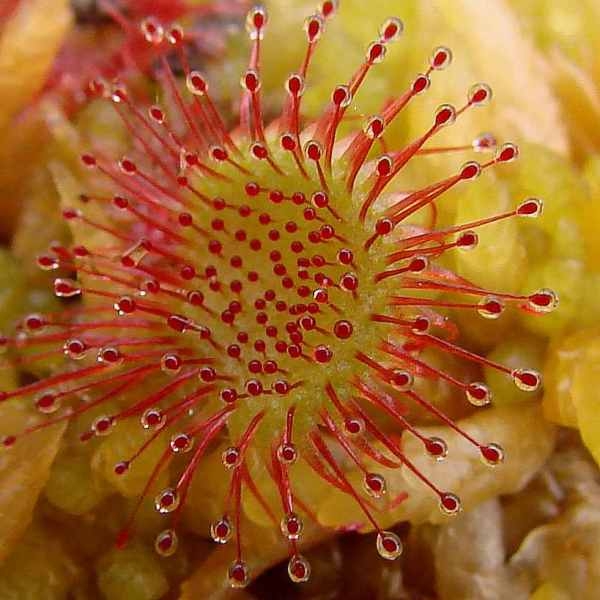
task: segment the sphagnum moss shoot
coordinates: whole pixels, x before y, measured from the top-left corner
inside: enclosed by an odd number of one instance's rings
[[[178,479],[157,494],[154,506],[170,518],[169,527],[156,536],[156,552],[167,557],[177,550],[177,528],[193,477],[202,470],[202,459],[220,438],[231,440],[221,459],[230,486],[221,516],[209,529],[215,542],[236,544],[236,557],[227,574],[232,587],[243,587],[251,580],[243,550],[242,495],[249,492],[269,513],[289,543],[289,577],[298,583],[309,579],[310,565],[300,552],[304,519],[314,514],[303,500],[302,481],[294,481],[294,463],[303,459],[326,484],[352,497],[377,535],[377,550],[385,559],[395,559],[403,552],[399,536],[378,526],[377,501],[387,492],[385,478],[365,465],[408,469],[439,498],[440,510],[453,515],[461,509],[459,497],[431,482],[403,452],[399,435],[415,436],[433,460],[447,458],[445,440],[425,437],[407,418],[407,406],[419,406],[464,437],[491,467],[505,459],[501,446],[473,438],[412,386],[416,377],[441,379],[463,391],[468,402],[479,407],[491,403],[491,391],[481,382],[460,380],[425,361],[421,354],[431,348],[505,374],[523,391],[540,387],[540,374],[527,368],[511,369],[457,346],[443,308],[469,311],[492,320],[508,307],[544,314],[557,306],[557,296],[547,288],[524,296],[488,291],[435,263],[446,252],[472,249],[478,242],[477,228],[505,219],[539,216],[543,205],[535,198],[524,199],[514,210],[450,228],[415,226],[412,216],[431,209],[448,189],[472,183],[483,171],[515,160],[519,151],[513,143],[499,145],[487,134],[464,146],[426,148],[427,143],[464,113],[490,101],[491,91],[486,84],[473,85],[463,106],[440,105],[424,135],[400,149],[377,156],[376,149],[391,121],[428,89],[434,74],[451,64],[450,49],[436,47],[423,74],[416,75],[406,90],[340,142],[337,130],[373,65],[382,62],[390,44],[400,36],[404,26],[396,17],[386,20],[349,83],[333,87],[330,101],[320,117],[305,125],[302,118],[302,97],[318,43],[337,6],[330,0],[304,22],[308,44],[302,64],[284,83],[285,99],[281,117],[265,125],[261,100],[261,42],[267,26],[267,11],[259,5],[249,12],[246,25],[252,44],[248,69],[241,76],[240,128],[228,132],[204,76],[188,66],[184,29],[148,17],[140,26],[147,43],[157,49],[169,48],[177,53],[186,79],[183,92],[163,51],[157,73],[165,105],[148,106],[134,99],[123,84],[94,79],[89,90],[113,103],[138,148],[136,155],[115,162],[98,152],[80,157],[92,174],[82,208],[66,208],[63,216],[95,241],[88,246],[54,247],[38,259],[41,268],[76,273],[76,278],[58,277],[53,284],[56,297],[80,299],[62,315],[28,315],[4,346],[41,349],[25,359],[30,362],[65,353],[65,369],[1,396],[3,401],[20,397],[50,417],[30,429],[3,438],[7,450],[23,437],[61,421],[73,421],[105,406],[115,410],[96,416],[81,440],[109,435],[120,420],[136,420],[150,433],[136,451],[113,467],[122,476],[153,444],[165,444],[138,502],[138,507],[177,455],[187,457]],[[454,173],[381,205],[388,186],[409,162],[425,154],[470,150],[488,153],[485,162],[467,161]],[[261,457],[281,499],[278,517],[268,506],[246,460],[250,452]],[[362,475],[364,490],[356,489],[339,459],[342,454]],[[395,435],[377,425],[372,409],[382,412],[396,427]],[[124,545],[135,524],[135,511],[118,542]]]

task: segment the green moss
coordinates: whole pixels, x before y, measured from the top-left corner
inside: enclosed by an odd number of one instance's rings
[[[522,334],[506,339],[497,345],[487,358],[512,369],[521,368],[529,368],[540,371],[543,365],[544,353],[544,345],[542,341],[532,335]],[[494,395],[493,400],[495,404],[499,405],[531,401],[532,397],[531,392],[524,392],[517,387],[509,376],[487,366],[484,371],[486,381],[492,390]]]
[[[138,544],[134,544],[122,550],[112,550],[100,559],[96,568],[98,586],[105,600],[157,600],[167,593],[169,585],[159,560],[152,550]]]
[[[68,600],[70,591],[80,575],[79,568],[72,557],[68,555],[58,538],[55,531],[48,530],[35,526],[26,533],[24,538],[0,567],[0,599],[5,600]]]
[[[75,515],[84,514],[92,510],[103,500],[107,492],[107,485],[101,483],[91,469],[89,456],[65,452],[54,462],[45,490],[45,495],[51,504],[63,511]]]

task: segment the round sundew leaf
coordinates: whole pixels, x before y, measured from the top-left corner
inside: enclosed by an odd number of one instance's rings
[[[127,458],[131,455],[131,452],[136,448],[128,449],[127,447],[128,452],[126,454],[122,448],[118,448],[118,452],[116,451],[112,452],[115,448],[110,448],[110,443],[108,440],[104,442],[103,448],[109,448],[109,451],[107,452],[107,456],[105,456],[104,465],[102,466],[106,467],[107,465],[111,467],[115,464],[116,461],[120,459]],[[67,196],[72,196],[76,189],[77,185],[71,185],[70,187],[74,189],[67,189]],[[347,370],[351,369],[345,365],[350,365],[349,361],[344,361],[340,360],[340,365]],[[347,381],[349,379],[345,373],[338,373],[336,376]],[[245,409],[240,409],[240,413],[242,418],[247,417],[249,412],[245,413],[245,414],[241,411]],[[372,340],[368,338],[370,337],[365,335],[363,339],[364,342],[371,342]],[[317,394],[312,394],[313,397],[311,401],[312,403],[316,403],[316,399],[319,397],[315,395]],[[281,416],[282,412],[281,407],[276,414],[277,415]],[[317,410],[305,410],[306,413],[311,413],[311,414]],[[255,439],[258,441],[263,441],[258,434]],[[102,246],[101,240],[96,240],[98,246]],[[115,447],[118,445],[118,442],[114,442],[114,433],[112,439]],[[352,472],[351,477],[355,479],[357,474],[353,473]],[[313,404],[309,404],[307,401],[307,406],[312,409]],[[302,482],[306,485],[310,487],[310,482]],[[69,186],[72,182],[67,182],[67,185],[64,186],[68,188]],[[140,441],[138,438],[136,445],[139,447]],[[366,347],[370,347],[373,345],[369,343],[370,344],[366,344]],[[267,425],[269,424],[266,418],[264,424]],[[500,442],[504,443],[504,440],[500,439]],[[317,502],[315,503],[317,506],[321,503]],[[128,438],[130,436],[124,435],[124,437]],[[344,467],[347,468],[347,464],[344,464]],[[371,297],[368,293],[366,297]],[[311,375],[310,370],[307,375]],[[491,433],[497,433],[495,430]],[[260,536],[257,536],[258,539],[261,539]],[[177,317],[177,315],[173,315],[171,316]],[[304,400],[304,398],[300,398],[300,400]],[[184,316],[179,318],[184,319]],[[146,389],[141,390],[146,392]],[[111,456],[116,453],[116,456]],[[307,384],[307,388],[310,386]],[[250,402],[246,403],[250,405]],[[146,471],[146,477],[148,474]],[[128,492],[125,490],[121,490],[123,491]],[[269,427],[269,432],[271,429]],[[68,178],[64,178],[65,180]],[[231,428],[230,431],[231,434]],[[214,380],[214,375],[213,377]],[[281,404],[283,403],[278,403]],[[247,418],[246,421],[247,423]],[[138,492],[139,494],[139,489]],[[110,311],[110,307],[109,308]],[[214,374],[214,370],[213,373]]]
[[[12,547],[28,526],[38,497],[49,477],[51,466],[57,453],[62,435],[65,429],[65,424],[58,424],[44,430],[26,440],[18,440],[12,448],[0,448],[0,561],[8,555]],[[17,400],[0,403],[0,436],[11,435],[35,424],[39,421],[39,417],[25,404]]]
[[[595,460],[600,464],[600,413],[598,409],[597,390],[600,383],[600,337],[596,336],[587,346],[581,359],[577,362],[573,375],[573,382],[571,394],[577,417],[578,424],[583,441]]]

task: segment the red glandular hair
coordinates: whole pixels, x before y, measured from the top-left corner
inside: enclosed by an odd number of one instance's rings
[[[194,60],[209,60],[219,56],[223,52],[226,37],[224,23],[241,18],[250,5],[249,0],[221,0],[199,4],[185,0],[96,0],[92,2],[74,2],[75,19],[80,25],[71,31],[59,53],[45,87],[45,92],[54,92],[64,105],[76,107],[90,99],[87,84],[92,77],[103,77],[109,79],[116,77],[123,80],[150,73],[155,62],[168,48],[147,43],[139,26],[140,20],[150,14],[163,22],[182,21],[188,26],[184,43]]]
[[[399,537],[378,525],[375,502],[387,491],[384,477],[367,465],[409,469],[438,497],[441,510],[452,515],[460,510],[460,498],[430,481],[402,451],[401,436],[414,436],[433,459],[446,458],[446,442],[423,435],[407,416],[409,406],[419,406],[464,437],[490,466],[504,459],[502,447],[474,439],[413,386],[415,378],[441,379],[463,392],[469,404],[486,406],[492,394],[482,382],[461,380],[427,362],[423,352],[431,348],[474,364],[500,370],[523,390],[537,390],[541,378],[533,369],[510,369],[457,346],[454,329],[442,312],[449,307],[493,320],[509,307],[540,314],[552,310],[558,302],[554,292],[544,289],[525,296],[488,291],[442,268],[437,260],[447,252],[475,247],[478,227],[505,219],[539,216],[542,202],[530,197],[511,211],[450,228],[416,226],[412,217],[433,208],[447,190],[473,182],[482,171],[513,161],[519,152],[513,143],[498,146],[490,135],[458,148],[426,147],[427,143],[464,113],[490,100],[491,90],[484,84],[473,85],[463,106],[440,105],[423,135],[400,149],[378,154],[378,146],[391,122],[429,88],[432,76],[451,62],[450,50],[436,47],[424,72],[415,76],[404,92],[338,142],[338,128],[373,65],[382,61],[390,44],[402,34],[402,23],[395,17],[384,22],[353,77],[345,84],[333,86],[330,101],[318,119],[305,125],[301,115],[304,86],[321,36],[336,7],[330,0],[304,22],[308,45],[299,70],[288,77],[281,117],[265,125],[261,103],[261,44],[268,19],[264,7],[251,9],[246,24],[252,43],[248,68],[241,76],[240,128],[228,132],[203,75],[189,68],[183,29],[148,18],[140,26],[146,43],[161,57],[158,78],[163,105],[145,105],[133,98],[123,84],[94,79],[89,90],[114,104],[135,146],[131,156],[114,161],[99,150],[81,156],[91,179],[81,207],[67,208],[62,215],[92,242],[70,248],[55,246],[38,260],[41,268],[77,274],[55,279],[56,296],[80,299],[62,315],[30,315],[24,319],[15,338],[5,338],[3,343],[42,349],[25,360],[65,354],[63,370],[1,396],[34,403],[43,414],[54,414],[32,429],[3,438],[8,449],[22,437],[61,421],[81,420],[104,405],[120,408],[95,417],[82,440],[110,434],[118,422],[132,418],[150,432],[136,453],[114,466],[122,476],[145,450],[168,439],[139,502],[176,456],[186,456],[186,467],[155,499],[157,510],[168,515],[172,524],[155,539],[158,553],[169,556],[177,547],[176,529],[191,482],[206,453],[224,438],[231,441],[221,458],[229,486],[221,517],[211,526],[211,537],[222,544],[234,538],[236,557],[228,572],[231,585],[239,587],[250,581],[241,536],[242,494],[249,491],[276,521],[289,542],[289,575],[295,582],[308,580],[311,566],[299,552],[303,519],[312,514],[294,477],[294,464],[304,460],[319,478],[356,501],[377,536],[377,549],[384,558],[395,559],[403,550]],[[408,163],[427,153],[470,150],[488,152],[485,162],[469,161],[452,173],[412,192],[385,198],[388,186]],[[249,455],[260,458],[280,497],[279,516],[275,515],[255,480]],[[163,48],[175,50],[185,75],[185,85],[175,77]],[[362,474],[364,490],[357,490],[348,477],[347,462]],[[376,410],[386,416],[390,429],[373,416]],[[129,536],[135,514],[122,534],[121,543]]]

